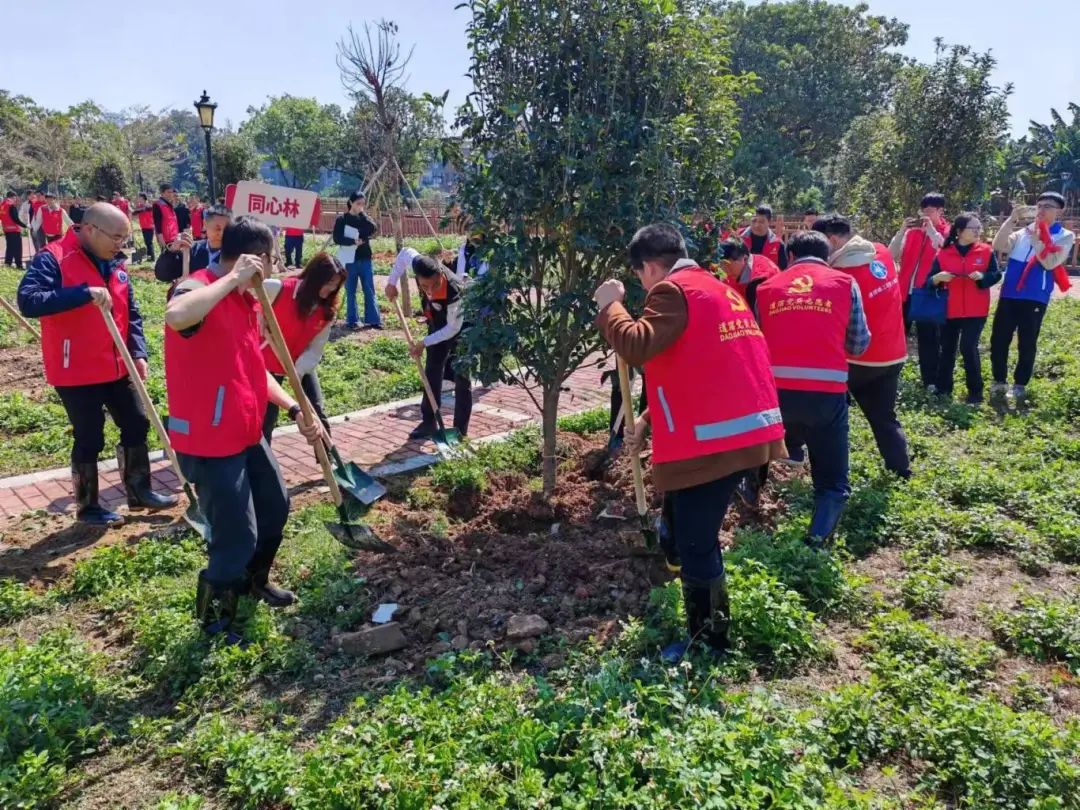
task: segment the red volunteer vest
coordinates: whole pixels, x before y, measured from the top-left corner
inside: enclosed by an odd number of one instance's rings
[[[113,382],[127,376],[126,368],[116,349],[103,317],[97,306],[89,302],[74,309],[41,318],[42,354],[46,380],[53,387],[88,385]],[[46,247],[59,261],[63,287],[75,287],[85,284],[92,287],[107,287],[112,299],[112,314],[122,337],[127,341],[130,286],[125,265],[119,264],[106,282],[92,260],[80,248],[64,252],[61,242]]]
[[[690,266],[674,271],[668,278],[682,290],[688,309],[687,327],[671,347],[645,364],[653,434],[653,463],[665,463],[700,457],[782,439],[784,432],[776,392],[769,370],[769,359],[764,339],[750,309],[740,294],[700,267]]]
[[[203,238],[203,207],[198,206],[190,210],[191,227],[194,239],[198,240]]]
[[[140,229],[145,230],[150,230],[154,228],[154,223],[152,211],[149,207],[138,213],[138,220]]]
[[[14,204],[8,201],[0,202],[0,225],[5,233],[18,233],[21,229],[15,222],[12,216],[12,211],[17,208]]]
[[[177,217],[174,209],[169,205],[160,200],[153,204],[159,210],[161,219],[161,229],[160,233],[164,242],[168,245],[175,240],[179,235],[179,229]],[[152,215],[151,218],[151,225],[148,227],[154,227]]]
[[[928,277],[937,251],[923,229],[909,229],[905,235],[902,248],[899,275],[902,297],[902,301],[908,300],[912,288],[924,286]],[[943,218],[938,230],[944,239],[949,233],[949,224]]]
[[[300,278],[295,276],[282,279],[282,288],[273,303],[273,309],[282,331],[291,358],[295,362],[312,341],[330,321],[325,318],[320,307],[307,317],[301,317],[295,297],[300,284]],[[274,374],[285,374],[285,370],[270,345],[266,345],[263,354],[267,370]]]
[[[63,213],[61,209],[51,210],[47,207],[41,209],[41,230],[47,236],[57,236],[61,235],[63,226]]]
[[[773,264],[778,264],[780,256],[780,250],[783,242],[770,230],[765,242],[763,250],[760,255],[765,255]],[[744,243],[749,251],[751,248],[752,240],[751,230],[748,228],[741,233]]]
[[[871,341],[865,353],[856,357],[848,357],[851,362],[862,365],[889,365],[907,359],[907,348],[904,326],[901,290],[892,255],[886,246],[875,242],[876,260],[863,266],[840,268],[842,272],[849,274],[859,286],[866,318],[871,334]]]
[[[978,288],[976,282],[967,277],[974,272],[986,273],[989,269],[992,252],[991,245],[984,243],[974,243],[963,257],[954,244],[942,249],[937,257],[941,271],[955,274],[956,278],[947,283],[947,318],[984,318],[988,316],[991,296],[989,288],[983,289]]]
[[[126,216],[130,216],[130,206],[129,201],[125,198],[121,197],[119,198],[114,198],[111,204],[123,212]]]
[[[303,229],[293,228],[285,228],[284,235],[293,237],[298,236],[303,236],[305,232]]]
[[[262,354],[256,304],[250,295],[233,290],[213,308],[193,336],[184,337],[170,327],[165,329],[165,369],[169,415],[168,430],[171,443],[178,452],[204,457],[223,457],[237,454],[258,443],[262,437],[261,426],[267,402],[266,369]],[[208,268],[191,273],[191,277],[209,285],[218,279]]]
[[[802,261],[761,284],[757,289],[757,307],[761,324],[768,346],[777,387],[782,389],[841,393],[846,390],[848,371],[845,343],[851,308],[853,278],[822,263]]]
[[[31,221],[39,209],[45,205],[44,200],[30,200],[30,211]]]
[[[779,273],[780,269],[773,261],[763,254],[753,254],[747,258],[748,277],[745,268],[741,276],[748,279],[742,283],[738,278],[726,277],[725,281],[742,295],[746,295],[748,287],[755,281],[767,279]]]

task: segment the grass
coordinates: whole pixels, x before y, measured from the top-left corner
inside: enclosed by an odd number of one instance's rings
[[[319,368],[327,415],[335,415],[420,394],[421,386],[415,364],[409,359],[404,341],[393,337],[379,337],[364,343],[348,339],[334,339],[328,346]],[[15,390],[0,394],[0,477],[66,465],[70,451],[71,435],[68,419],[53,389],[45,387],[39,395],[28,396],[26,392]],[[166,413],[162,346],[164,322],[165,286],[153,279],[149,264],[131,277],[143,318],[151,355],[148,389],[158,410]],[[9,314],[0,311],[0,349],[34,345],[33,339],[18,327]],[[0,267],[0,294],[14,304],[21,272]],[[380,292],[379,303],[385,326],[392,329],[400,328],[394,309]],[[104,458],[110,457],[120,436],[111,421],[107,419]],[[422,251],[431,249],[434,239],[411,239],[406,242]],[[393,250],[393,239],[376,240],[375,250]],[[308,238],[304,255],[311,256],[320,242]],[[161,446],[152,430],[148,441],[153,449]],[[380,259],[376,269],[388,274],[389,264]]]
[[[277,575],[300,594],[300,606],[283,614],[248,605],[250,648],[239,650],[206,643],[189,614],[202,551],[195,538],[157,539],[97,551],[45,594],[8,582],[0,592],[0,806],[86,806],[106,760],[138,781],[141,767],[171,774],[166,787],[146,787],[130,805],[162,808],[693,807],[900,810],[910,808],[1075,808],[1080,806],[1077,567],[1080,517],[1080,303],[1055,303],[1047,316],[1030,409],[998,413],[929,401],[906,370],[900,413],[916,456],[910,483],[885,475],[865,421],[852,416],[853,497],[833,553],[810,552],[801,542],[811,507],[804,476],[778,486],[783,508],[761,525],[740,527],[726,556],[732,605],[733,655],[719,664],[699,656],[672,668],[660,665],[655,648],[681,633],[681,605],[675,585],[657,587],[643,616],[624,616],[606,642],[558,639],[564,663],[550,669],[484,652],[450,652],[383,679],[357,675],[352,661],[325,652],[296,625],[332,630],[356,627],[379,597],[321,523],[332,514],[326,506],[305,508],[291,517]],[[480,445],[476,465],[467,459],[442,464],[403,498],[430,512],[432,542],[449,543],[462,526],[435,507],[456,490],[490,487],[494,471],[536,474],[537,433],[524,430],[502,445]],[[598,412],[565,423],[567,428],[604,440],[607,420]],[[111,628],[107,656],[94,651],[100,626]],[[991,587],[980,583],[986,567],[999,572]]]

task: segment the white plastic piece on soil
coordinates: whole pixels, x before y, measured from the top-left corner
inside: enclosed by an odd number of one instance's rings
[[[391,621],[392,617],[399,607],[397,603],[384,603],[379,605],[372,615],[371,621],[376,624],[385,624]]]

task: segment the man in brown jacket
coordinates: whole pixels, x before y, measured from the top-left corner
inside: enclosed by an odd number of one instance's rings
[[[601,284],[594,297],[599,309],[598,325],[608,343],[628,365],[644,367],[649,407],[627,438],[629,452],[639,452],[646,428],[653,426],[652,481],[657,488],[670,496],[671,528],[680,561],[689,637],[663,650],[665,661],[678,661],[696,638],[717,654],[727,649],[729,616],[727,591],[718,534],[732,495],[744,472],[786,455],[781,418],[765,341],[742,295],[687,258],[685,243],[675,227],[663,223],[646,226],[637,232],[629,245],[630,263],[647,293],[643,315],[635,321],[623,306],[624,286],[615,278]]]

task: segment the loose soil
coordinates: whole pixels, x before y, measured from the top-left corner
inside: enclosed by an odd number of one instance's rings
[[[0,395],[16,392],[21,393],[33,400],[41,400],[49,386],[45,382],[41,361],[41,351],[37,345],[5,348],[0,354]]]

